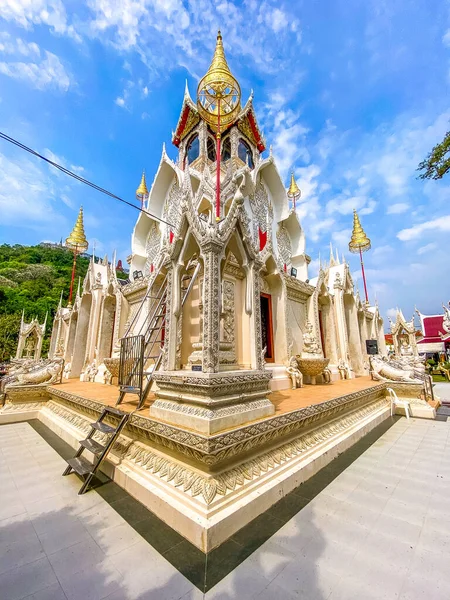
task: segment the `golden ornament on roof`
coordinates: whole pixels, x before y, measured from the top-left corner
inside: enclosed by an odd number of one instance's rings
[[[362,227],[357,213],[354,208],[353,215],[353,229],[351,239],[349,243],[349,248],[350,252],[355,253],[365,252],[371,248],[371,242],[364,231]]]
[[[291,176],[290,185],[287,194],[289,198],[299,197],[301,195],[301,191],[299,188],[295,179],[293,171],[291,172]]]
[[[218,31],[216,46],[213,58],[209,69],[203,78],[200,80],[197,91],[197,103],[199,114],[211,127],[215,131],[219,133],[225,129],[236,120],[240,109],[240,102],[241,92],[239,84],[232,74],[228,66],[225,56],[222,40],[221,32]]]
[[[83,220],[83,209],[81,205],[79,212],[75,225],[72,231],[69,236],[66,240],[65,245],[72,251],[78,254],[84,253],[88,248],[88,242],[85,234]]]
[[[140,200],[144,197],[148,195],[148,189],[146,183],[145,175],[145,171],[143,171],[140,184],[136,191],[136,198]]]

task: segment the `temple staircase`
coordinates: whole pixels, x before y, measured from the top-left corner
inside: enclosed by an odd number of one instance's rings
[[[68,465],[63,474],[63,476],[69,475],[71,472],[75,472],[82,477],[85,477],[84,482],[78,493],[80,495],[87,491],[92,480],[99,468],[113,446],[123,428],[128,420],[130,415],[111,407],[105,407],[97,421],[91,424],[91,430],[86,439],[80,441],[80,445],[79,449],[74,457],[67,460]],[[96,432],[100,432],[106,436],[106,442],[104,445],[92,438]],[[115,427],[106,423],[104,418],[113,416],[119,419],[118,423]],[[94,462],[90,462],[82,453],[86,450],[90,451],[94,457]]]
[[[160,367],[164,353],[164,347],[166,316],[167,284],[167,274],[162,280],[154,293],[153,289],[160,273],[158,272],[150,285],[132,322],[121,342],[119,372],[119,385],[120,391],[116,406],[120,405],[124,399],[125,395],[130,393],[139,395],[137,410],[142,409],[153,382],[153,375]],[[195,282],[201,267],[197,260],[190,263],[181,279],[182,292],[182,306],[183,306]],[[145,312],[145,308],[151,304],[147,314],[135,335],[129,335],[134,326]]]

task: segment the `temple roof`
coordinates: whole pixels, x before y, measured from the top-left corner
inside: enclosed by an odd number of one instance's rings
[[[263,135],[258,125],[253,106],[253,94],[252,92],[245,105],[238,114],[236,120],[228,125],[228,128],[236,124],[242,132],[257,148],[262,153],[266,148]],[[173,132],[172,143],[177,147],[199,122],[201,118],[197,105],[192,99],[189,92],[187,82],[186,83],[184,97],[179,119],[174,134]],[[229,68],[224,55],[221,35],[219,31],[216,47],[211,65],[206,75],[202,80],[206,78],[211,74],[211,70],[219,72],[234,79]]]
[[[445,341],[450,341],[450,333],[447,333],[443,327],[444,315],[424,315],[418,311],[417,312],[421,321],[421,326],[423,337],[417,344],[433,343],[437,343]]]

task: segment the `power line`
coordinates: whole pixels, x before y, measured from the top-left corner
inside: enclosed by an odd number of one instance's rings
[[[134,204],[129,202],[92,182],[80,176],[59,164],[49,159],[15,139],[0,131],[0,138],[18,147],[43,160],[61,171],[67,175],[91,187],[96,190],[109,196],[149,216],[154,219],[171,227],[173,227],[173,225],[166,221],[139,207]]]

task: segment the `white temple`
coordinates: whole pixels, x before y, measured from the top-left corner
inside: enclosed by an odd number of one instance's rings
[[[413,360],[394,366],[387,364],[382,320],[378,308],[360,300],[347,263],[331,251],[329,263],[321,265],[317,278],[309,280],[305,234],[294,206],[298,188],[293,176],[287,190],[271,153],[264,157],[265,141],[256,117],[252,95],[242,107],[239,85],[228,67],[219,33],[212,64],[198,86],[196,103],[186,89],[172,142],[178,150],[177,161],[171,160],[164,149],[149,192],[144,175],[136,194],[143,206],[131,237],[130,273],[133,280],[125,284],[116,277],[114,261],[92,259],[84,281],[79,286],[73,306],[59,307],[54,320],[50,351],[51,364],[36,373],[18,375],[0,390],[5,405],[0,411],[0,422],[35,417],[77,449],[80,440],[93,449],[92,439],[85,439],[93,417],[116,403],[121,410],[110,415],[110,423],[128,419],[104,466],[108,475],[205,553],[215,548],[391,415],[386,382],[413,405],[413,414],[433,418],[435,412],[423,396],[423,372]],[[65,360],[63,384],[45,386],[61,367]],[[365,236],[355,212],[354,233]],[[369,352],[378,356],[369,374]]]
[[[259,128],[251,96],[237,114],[237,119],[221,134],[220,189],[220,222],[214,220],[217,172],[216,137],[209,123],[200,114],[186,87],[180,115],[173,138],[179,156],[174,163],[164,149],[149,193],[144,174],[137,192],[145,208],[137,220],[131,239],[130,273],[134,280],[122,287],[106,259],[97,263],[94,258],[72,308],[59,308],[55,318],[50,355],[62,352],[67,365],[66,376],[83,378],[86,371],[96,371],[95,381],[109,381],[103,359],[118,356],[118,339],[137,333],[153,310],[151,301],[142,303],[152,286],[156,289],[170,272],[169,284],[178,296],[172,311],[167,304],[164,334],[166,349],[162,371],[191,370],[196,364],[205,372],[260,369],[263,359],[270,375],[270,390],[282,390],[291,386],[286,367],[293,356],[301,354],[306,320],[310,321],[321,352],[328,360],[333,379],[339,378],[338,366],[345,367],[353,377],[368,374],[366,340],[376,340],[380,354],[385,354],[383,322],[377,308],[362,302],[355,291],[348,265],[331,252],[330,263],[321,267],[318,277],[309,281],[305,233],[290,200],[272,153],[264,159],[265,141]],[[179,306],[182,282],[194,260],[200,262],[200,274],[183,306]],[[225,58],[220,37],[210,72]],[[217,348],[211,348],[210,320],[220,331]],[[216,304],[211,314],[206,293],[215,294]],[[214,282],[209,278],[208,269],[214,269]],[[206,241],[213,250],[205,250]],[[212,293],[207,284],[215,284]]]

